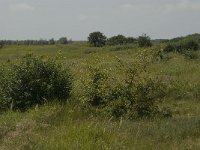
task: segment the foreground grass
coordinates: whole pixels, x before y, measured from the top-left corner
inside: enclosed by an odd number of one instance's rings
[[[177,82],[177,89],[175,89],[163,101],[162,106],[171,108],[173,112],[173,117],[168,119],[140,120],[134,120],[130,121],[122,119],[119,121],[109,118],[102,118],[86,113],[78,107],[78,101],[73,104],[60,105],[56,103],[52,104],[46,104],[45,106],[33,108],[26,112],[16,112],[10,111],[0,114],[0,149],[26,149],[48,149],[52,150],[59,149],[81,149],[85,150],[92,149],[160,149],[200,149],[200,97],[200,84],[199,79],[200,71],[200,63],[199,59],[195,60],[186,60],[183,56],[176,54],[169,54],[170,59],[156,62],[148,68],[153,75],[158,73]],[[134,58],[134,53],[140,49],[133,49],[122,51],[110,52],[108,48],[92,48],[83,43],[74,43],[69,45],[39,46],[7,46],[0,50],[0,61],[5,62],[16,58],[29,52],[33,52],[35,54],[53,56],[57,55],[60,50],[62,51],[62,61],[69,66],[75,78],[73,94],[75,98],[70,99],[74,102],[78,96],[79,98],[82,88],[80,79],[87,79],[87,64],[92,64],[98,55],[105,67],[111,68],[112,74],[121,75],[115,72],[115,68],[117,63],[116,56],[125,62],[131,62]]]
[[[33,109],[25,113],[13,112],[8,112],[0,116],[0,149],[53,149],[51,150],[60,149],[81,149],[85,150],[92,149],[155,149],[200,149],[200,117],[178,117],[166,119],[142,120],[137,120],[129,121],[121,119],[119,122],[111,119],[104,119],[87,114],[80,109],[70,104],[67,104],[62,106],[58,104],[49,104],[49,105]]]

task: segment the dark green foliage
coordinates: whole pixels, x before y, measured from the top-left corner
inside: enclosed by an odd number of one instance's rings
[[[68,44],[68,41],[66,37],[62,37],[56,42],[59,44]]]
[[[114,36],[108,39],[107,44],[110,45],[123,45],[127,44],[134,43],[136,39],[132,37],[128,37],[128,38],[122,35],[116,35],[118,36]]]
[[[93,46],[96,47],[101,47],[105,45],[106,43],[106,39],[107,39],[105,35],[102,34],[104,33],[98,32],[92,32],[94,33],[90,33],[88,39],[89,43]]]
[[[138,37],[138,43],[139,47],[151,47],[152,45],[150,37],[145,34],[143,34],[143,35]]]
[[[199,46],[197,42],[193,40],[185,40],[187,41],[183,40],[185,41],[180,41],[176,43],[171,43],[167,44],[165,48],[164,47],[164,52],[177,52],[182,54],[186,54],[185,55],[190,57],[191,55],[191,59],[192,58],[196,57],[194,51],[197,51],[199,48]]]
[[[188,40],[190,41],[187,41],[183,44],[184,48],[184,49],[188,50],[197,51],[199,48],[199,46],[197,42],[193,40]]]
[[[31,55],[26,55],[20,59],[18,63],[9,64],[3,71],[1,83],[1,89],[3,96],[1,103],[1,108],[8,109],[6,108],[12,107],[13,109],[17,109],[24,110],[30,107],[38,104],[42,104],[46,101],[51,101],[57,99],[63,102],[67,100],[70,94],[71,88],[71,76],[68,70],[66,69],[59,63],[54,59],[38,57]]]
[[[136,40],[136,38],[132,37],[127,37],[126,39],[127,43],[134,43]]]
[[[163,51],[166,52],[175,52],[175,45],[174,45],[170,43],[168,44],[167,44]]]

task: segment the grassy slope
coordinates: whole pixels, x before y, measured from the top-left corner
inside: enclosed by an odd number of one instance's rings
[[[73,94],[71,100],[73,104],[67,104],[63,107],[58,104],[49,104],[46,106],[36,108],[24,113],[10,111],[0,115],[0,149],[200,149],[200,109],[199,94],[200,90],[193,85],[200,83],[199,79],[200,71],[200,60],[187,60],[179,55],[170,54],[171,60],[158,62],[148,69],[153,73],[159,73],[169,78],[175,79],[180,82],[180,89],[177,91],[173,91],[169,97],[165,99],[162,105],[171,107],[174,111],[174,117],[164,120],[145,120],[125,121],[127,120],[116,121],[87,115],[75,105],[78,93],[81,93],[80,78],[87,78],[86,74],[87,64],[93,63],[97,56],[101,58],[106,67],[115,68],[116,62],[116,56],[129,63],[134,57],[134,53],[139,49],[135,49],[113,52],[109,52],[110,47],[102,48],[92,48],[83,43],[76,43],[65,46],[63,45],[47,46],[8,46],[0,50],[0,60],[4,62],[9,59],[11,60],[26,53],[31,52],[41,55],[56,56],[60,50],[63,57],[63,61],[69,65],[74,75],[75,81]]]

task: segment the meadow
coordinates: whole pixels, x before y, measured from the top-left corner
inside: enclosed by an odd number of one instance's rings
[[[189,59],[181,54],[172,52],[164,54],[162,58],[150,63],[147,68],[149,76],[159,75],[166,81],[170,81],[173,85],[162,99],[160,104],[158,104],[160,108],[169,108],[172,116],[165,118],[139,118],[131,120],[121,117],[117,119],[110,117],[100,115],[96,112],[92,113],[85,110],[78,105],[84,91],[84,85],[83,81],[87,81],[88,77],[88,65],[101,65],[105,69],[110,70],[110,73],[117,78],[121,78],[121,73],[116,69],[120,60],[127,64],[132,64],[136,57],[136,54],[145,49],[132,46],[122,47],[109,46],[101,47],[91,47],[85,42],[75,42],[65,45],[32,45],[28,46],[22,45],[15,45],[5,46],[0,49],[0,63],[6,63],[16,61],[16,59],[28,53],[32,53],[35,55],[43,55],[47,57],[59,57],[59,61],[64,65],[68,66],[73,76],[73,86],[71,95],[67,103],[61,104],[57,102],[47,103],[42,106],[36,106],[24,112],[9,110],[0,113],[0,149],[48,149],[52,150],[59,149],[79,149],[87,150],[106,149],[110,150],[121,149],[178,149],[200,149],[200,82],[199,78],[200,74],[200,58],[193,59]],[[146,51],[157,49],[163,50],[163,45],[161,44],[149,48],[145,48]],[[196,55],[200,56],[199,50]]]

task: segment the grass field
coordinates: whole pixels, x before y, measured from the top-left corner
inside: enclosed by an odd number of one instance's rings
[[[50,57],[61,56],[62,63],[68,65],[73,74],[74,80],[72,95],[68,103],[64,105],[53,103],[33,108],[26,112],[17,112],[11,110],[0,114],[0,149],[45,149],[50,150],[61,149],[81,149],[85,150],[108,149],[130,150],[135,149],[200,149],[200,82],[199,78],[200,74],[200,58],[196,59],[186,59],[183,55],[172,53],[166,54],[167,59],[156,61],[148,67],[148,71],[152,74],[159,74],[170,80],[174,81],[178,88],[169,92],[168,96],[162,100],[161,107],[169,107],[172,111],[173,117],[162,119],[148,119],[126,120],[123,118],[116,120],[91,114],[81,109],[78,105],[79,96],[82,94],[83,87],[79,84],[81,80],[87,78],[87,68],[88,64],[93,64],[97,58],[103,66],[112,70],[112,74],[121,76],[114,71],[117,64],[117,60],[120,59],[128,63],[133,61],[137,52],[142,49],[131,47],[125,50],[113,51],[113,47],[94,48],[89,46],[83,42],[76,42],[67,45],[37,46],[6,46],[0,49],[0,61],[3,63],[9,61],[13,61],[24,54],[31,53],[38,55],[45,55]]]

